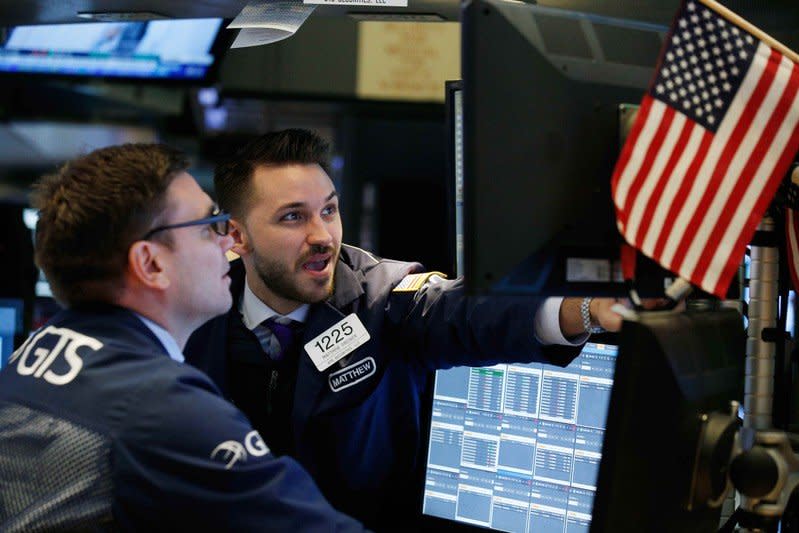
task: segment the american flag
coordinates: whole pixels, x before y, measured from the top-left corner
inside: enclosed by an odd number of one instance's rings
[[[612,186],[619,230],[627,241],[664,267],[719,297],[723,298],[757,226],[799,146],[799,67],[788,57],[711,9],[714,3],[687,0],[682,5],[665,44],[650,89],[646,93],[613,174]]]

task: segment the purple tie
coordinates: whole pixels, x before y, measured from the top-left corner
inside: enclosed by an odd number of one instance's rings
[[[265,353],[273,360],[278,361],[291,349],[291,345],[294,339],[294,334],[299,323],[286,317],[280,317],[274,316],[260,323],[253,331],[256,335]]]

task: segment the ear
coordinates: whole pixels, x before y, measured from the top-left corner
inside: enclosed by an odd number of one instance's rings
[[[244,225],[234,219],[230,219],[230,234],[235,241],[230,250],[240,256],[247,255],[252,249],[252,247],[249,236]]]
[[[162,248],[156,243],[149,241],[137,241],[130,248],[128,254],[128,268],[131,276],[136,282],[149,288],[160,290],[166,290],[171,284],[169,277],[165,269],[166,264]]]

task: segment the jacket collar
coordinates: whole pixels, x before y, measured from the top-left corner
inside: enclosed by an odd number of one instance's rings
[[[166,355],[171,358],[170,352],[158,337],[139,317],[134,311],[123,307],[107,303],[94,302],[80,304],[68,310],[62,311],[50,321],[55,322],[59,320],[61,316],[68,316],[74,313],[85,315],[87,314],[100,316],[113,323],[129,329],[132,329],[145,336]]]
[[[329,301],[335,308],[341,309],[357,299],[364,294],[363,284],[364,280],[363,274],[359,271],[354,270],[347,261],[346,253],[343,247],[336,266],[335,275],[335,285],[334,292]]]

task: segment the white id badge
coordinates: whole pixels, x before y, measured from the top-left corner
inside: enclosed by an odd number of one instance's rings
[[[370,335],[354,312],[303,346],[319,371],[322,372],[370,339]]]

